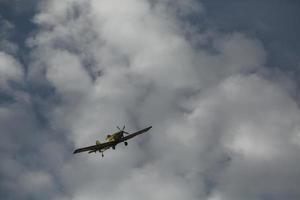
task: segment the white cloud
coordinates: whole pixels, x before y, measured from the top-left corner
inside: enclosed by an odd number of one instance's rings
[[[9,81],[21,81],[23,77],[23,71],[21,65],[10,55],[3,52],[0,52],[0,88],[3,89],[8,89],[9,87]]]
[[[51,81],[56,88],[63,94],[71,93],[82,92],[90,88],[91,81],[86,72],[82,67],[78,58],[66,51],[62,51],[56,50],[52,55],[49,51],[50,60],[49,58],[49,65],[47,68],[46,75],[47,79]]]
[[[50,189],[53,185],[52,177],[48,174],[44,172],[38,172],[34,171],[36,172],[29,172],[22,174],[22,175],[19,179],[25,190],[28,192],[33,192],[34,190],[39,191],[45,191]]]

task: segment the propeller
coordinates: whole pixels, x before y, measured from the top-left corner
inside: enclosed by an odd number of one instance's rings
[[[118,130],[123,131],[124,131],[125,127],[125,124],[122,129],[118,126],[117,127]]]
[[[117,127],[118,130],[121,131],[126,134],[130,134],[129,133],[124,131],[125,129],[125,124],[122,129],[118,126]]]

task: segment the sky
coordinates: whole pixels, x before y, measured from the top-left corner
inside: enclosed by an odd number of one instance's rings
[[[0,0],[0,198],[9,200],[22,199],[28,200],[43,199],[49,200],[145,199],[170,200],[296,200],[300,199],[300,130],[299,89],[300,45],[299,41],[300,29],[299,12],[300,2],[296,0],[250,1],[180,0],[26,0]],[[127,146],[120,144],[113,150],[106,151],[103,159],[100,154],[72,154],[75,148],[91,145],[97,140],[104,141],[105,137],[125,124],[127,132],[132,132],[153,125],[150,131],[129,141]]]

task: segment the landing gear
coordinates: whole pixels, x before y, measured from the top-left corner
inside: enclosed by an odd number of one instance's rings
[[[115,150],[115,146],[112,146],[112,149]]]
[[[102,153],[102,157],[104,157],[103,151]]]
[[[124,142],[125,146],[127,146],[129,144],[126,142]]]

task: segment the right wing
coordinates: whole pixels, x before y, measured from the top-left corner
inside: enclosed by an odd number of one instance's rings
[[[119,140],[121,141],[117,141],[120,143],[132,138],[136,136],[146,132],[152,128],[152,126],[150,126],[146,128],[131,134],[129,134],[129,135],[124,137]]]
[[[87,151],[95,151],[102,150],[102,149],[111,147],[115,145],[117,143],[113,141],[109,142],[108,142],[97,145],[94,145],[82,148],[79,148],[74,151],[73,154],[79,153]]]

